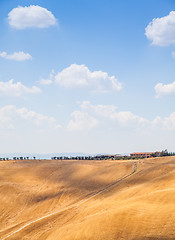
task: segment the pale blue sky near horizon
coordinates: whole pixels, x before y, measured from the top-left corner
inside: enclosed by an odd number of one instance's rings
[[[175,53],[175,20],[174,15],[169,13],[175,10],[175,2],[171,0],[135,0],[131,1],[127,0],[73,0],[40,0],[36,1],[32,0],[0,0],[0,132],[1,152],[52,153],[52,152],[123,153],[137,151],[152,151],[166,148],[170,151],[174,151],[175,129]],[[18,61],[19,53],[23,52],[22,60]],[[145,30],[150,23],[151,31]],[[8,13],[13,13],[11,21]],[[47,26],[38,26],[44,22]],[[35,6],[30,12],[30,5]],[[24,54],[30,54],[30,59]],[[152,19],[156,19],[153,25]],[[18,27],[15,25],[18,20]],[[34,15],[30,13],[36,11]],[[9,82],[12,78],[14,82]],[[16,51],[17,55],[13,55]]]

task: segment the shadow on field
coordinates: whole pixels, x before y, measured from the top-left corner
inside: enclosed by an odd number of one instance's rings
[[[54,198],[59,197],[65,192],[61,191],[59,192],[52,194],[54,193],[49,194],[48,192],[48,194],[36,195],[32,198],[31,204],[36,203],[43,202],[47,200],[53,199]]]

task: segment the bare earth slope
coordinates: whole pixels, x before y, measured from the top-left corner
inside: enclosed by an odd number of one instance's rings
[[[0,239],[38,239],[57,240],[115,239],[152,240],[154,239],[167,240],[175,239],[175,157],[149,159],[134,161],[54,161],[46,160],[41,161],[37,160],[0,162]]]

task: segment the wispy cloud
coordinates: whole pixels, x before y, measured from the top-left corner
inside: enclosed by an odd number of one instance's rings
[[[7,54],[7,52],[0,52],[0,57],[1,57],[5,59],[19,61],[31,60],[32,58],[32,57],[29,53],[25,53],[22,51],[18,52],[14,52],[13,54]]]
[[[152,126],[155,128],[158,127],[160,131],[161,127],[162,129],[170,131],[174,131],[175,129],[175,112],[173,112],[167,117],[161,117],[159,116],[155,118],[152,122]]]
[[[20,82],[14,83],[13,84],[13,79],[12,79],[7,82],[0,82],[0,94],[11,96],[18,97],[22,96],[22,95],[27,93],[34,94],[40,93],[41,91],[38,87],[34,86],[30,87],[32,88],[27,87]]]
[[[97,126],[102,120],[102,119],[107,121],[109,125],[111,120],[112,121],[117,123],[115,124],[118,124],[124,127],[133,125],[134,123],[138,128],[138,125],[141,126],[147,123],[148,121],[142,117],[136,115],[131,112],[127,111],[117,111],[117,107],[113,105],[94,105],[89,102],[89,101],[85,101],[80,104],[80,110],[74,111],[72,114],[73,120],[70,120],[68,127],[67,125],[68,130],[80,131],[89,130]]]
[[[50,85],[54,82],[50,79],[45,79],[41,78],[39,82],[41,85]]]
[[[12,105],[8,105],[1,108],[0,109],[0,127],[7,128],[15,128],[15,121],[17,122],[23,120],[31,123],[39,127],[45,126],[48,127],[48,126],[53,129],[58,129],[62,126],[59,125],[54,117],[50,117],[36,112],[30,110],[24,107],[22,108],[17,108],[16,106]]]
[[[124,125],[126,125],[131,122],[134,121],[138,122],[139,123],[145,123],[147,120],[128,111],[117,111],[117,107],[114,105],[104,105],[100,104],[98,105],[94,105],[87,101],[86,101],[81,104],[81,108],[85,110],[90,110],[97,115],[101,117],[115,121]]]
[[[156,98],[158,98],[162,96],[168,95],[175,94],[175,82],[173,82],[169,84],[158,83],[154,88],[156,93]]]

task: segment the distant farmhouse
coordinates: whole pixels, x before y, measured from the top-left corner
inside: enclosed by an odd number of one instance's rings
[[[160,157],[162,153],[163,152],[157,152],[159,151],[155,152],[139,152],[131,153],[130,156],[132,157],[139,158],[143,158],[156,157]]]

